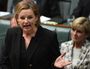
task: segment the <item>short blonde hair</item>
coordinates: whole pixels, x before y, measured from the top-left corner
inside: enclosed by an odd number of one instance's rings
[[[72,23],[71,28],[74,29],[79,30],[86,33],[89,37],[90,35],[90,20],[88,18],[84,17],[79,17],[75,19]]]
[[[22,1],[18,3],[15,8],[15,12],[14,16],[17,22],[17,20],[18,16],[21,11],[25,9],[32,9],[36,17],[37,15],[38,19],[36,25],[37,26],[41,25],[40,24],[40,14],[38,5],[33,2],[29,2],[29,3]]]

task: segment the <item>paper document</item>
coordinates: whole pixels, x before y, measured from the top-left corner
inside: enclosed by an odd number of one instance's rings
[[[0,11],[0,17],[5,16],[10,14],[10,12],[4,12]]]

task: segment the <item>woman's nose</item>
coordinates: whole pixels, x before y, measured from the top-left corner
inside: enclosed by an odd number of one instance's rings
[[[27,22],[28,22],[28,19],[26,17],[24,21]]]
[[[77,33],[76,29],[73,33],[74,33],[75,36]]]

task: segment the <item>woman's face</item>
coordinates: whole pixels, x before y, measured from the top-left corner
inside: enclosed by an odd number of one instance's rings
[[[36,24],[38,19],[37,15],[36,17],[32,9],[25,9],[21,11],[18,15],[17,21],[19,25],[23,30],[24,31],[32,31],[35,27],[36,29],[36,27],[35,23]]]
[[[75,42],[81,42],[85,41],[86,37],[87,37],[86,33],[80,30],[72,29],[71,32],[71,39]]]

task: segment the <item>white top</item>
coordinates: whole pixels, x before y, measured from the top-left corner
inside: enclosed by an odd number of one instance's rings
[[[81,49],[79,48],[73,48],[73,58],[72,62],[74,67],[77,66],[78,62],[80,59],[80,57],[79,59]]]

